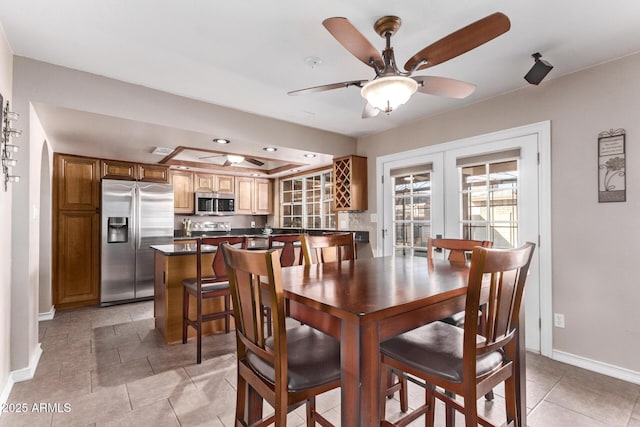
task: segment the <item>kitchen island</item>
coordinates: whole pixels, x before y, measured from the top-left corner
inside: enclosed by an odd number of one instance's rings
[[[155,327],[162,336],[167,344],[182,343],[182,314],[183,292],[182,281],[186,278],[196,276],[196,243],[179,243],[150,246],[154,251],[154,305]],[[203,275],[212,275],[211,264],[216,247],[204,245],[203,250],[204,254],[202,268]],[[203,324],[203,335],[224,331],[224,319]],[[223,308],[223,300],[208,300],[203,302],[203,311],[219,309]],[[190,315],[193,319],[196,315],[196,304],[192,303],[190,307]],[[188,337],[193,338],[197,334],[193,328],[188,328]]]

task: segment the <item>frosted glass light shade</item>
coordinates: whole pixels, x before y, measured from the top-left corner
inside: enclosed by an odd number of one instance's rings
[[[244,157],[243,156],[235,155],[227,155],[227,158],[229,162],[234,163],[241,163],[244,159]]]
[[[413,79],[401,76],[389,76],[376,79],[366,84],[361,90],[362,97],[366,99],[369,104],[383,112],[389,113],[393,110],[406,103],[416,91],[418,87],[418,83]]]

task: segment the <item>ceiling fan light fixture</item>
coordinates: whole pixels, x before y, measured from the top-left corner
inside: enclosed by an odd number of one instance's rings
[[[381,111],[388,113],[396,109],[401,105],[405,104],[418,89],[418,84],[415,80],[408,77],[400,76],[388,76],[375,79],[365,84],[361,91],[362,97],[366,99],[369,104]]]
[[[228,161],[235,164],[237,163],[241,163],[245,158],[242,156],[236,155],[227,155],[227,157]]]

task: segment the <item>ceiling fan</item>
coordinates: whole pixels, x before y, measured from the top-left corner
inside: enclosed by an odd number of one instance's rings
[[[288,92],[289,96],[312,92],[317,92],[353,86],[360,87],[362,95],[367,101],[361,117],[366,118],[375,116],[381,111],[388,113],[407,102],[416,91],[428,94],[460,99],[471,95],[475,90],[474,84],[448,78],[432,76],[411,76],[414,72],[440,64],[469,51],[501,35],[510,29],[510,20],[506,15],[497,12],[475,22],[452,33],[419,51],[406,62],[402,71],[398,68],[391,45],[391,38],[401,26],[401,19],[396,16],[384,16],[375,22],[374,29],[380,36],[386,39],[386,46],[381,56],[376,49],[345,17],[334,17],[324,20],[323,25],[344,47],[358,59],[373,69],[377,75],[371,80],[353,80],[302,89]]]
[[[264,162],[254,158],[251,158],[240,155],[226,154],[217,154],[201,157],[198,158],[202,160],[210,158],[221,157],[226,157],[226,161],[221,166],[229,166],[233,164],[237,164],[245,162],[252,164],[256,166],[263,166]]]

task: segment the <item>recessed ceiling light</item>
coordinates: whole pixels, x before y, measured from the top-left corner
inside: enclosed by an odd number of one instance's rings
[[[190,169],[188,167],[184,166],[176,166],[177,169],[180,169],[185,170]]]
[[[308,153],[303,155],[305,156],[303,157],[310,158],[315,158],[316,156],[316,154]]]
[[[292,169],[291,172],[298,172],[301,170],[297,169]]]
[[[256,177],[260,177],[261,175],[262,174],[254,173],[252,174],[251,175],[251,176]]]
[[[231,141],[227,139],[221,138],[214,138],[212,141],[219,144],[229,144]]]
[[[264,147],[263,150],[269,152],[273,152],[277,151],[277,148],[273,147]]]

